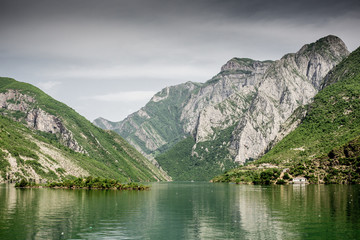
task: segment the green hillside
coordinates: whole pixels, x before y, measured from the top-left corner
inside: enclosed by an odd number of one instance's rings
[[[307,114],[300,125],[260,159],[247,166],[230,171],[221,176],[215,178],[214,181],[242,181],[251,171],[256,173],[257,177],[263,171],[258,167],[266,165],[271,165],[276,169],[282,169],[289,168],[289,172],[290,176],[305,176],[310,182],[337,183],[360,183],[360,151],[359,147],[360,139],[360,48],[358,48],[332,70],[328,75],[324,84],[325,88],[316,95],[312,104],[307,106]],[[250,177],[247,181],[252,181],[255,177]],[[273,181],[281,175],[271,180]]]
[[[47,173],[50,169],[44,165],[47,161],[51,161],[51,157],[47,156],[38,145],[46,145],[48,149],[52,149],[64,158],[85,171],[89,175],[114,178],[124,181],[132,180],[141,181],[149,181],[164,180],[168,177],[158,169],[131,146],[122,138],[116,134],[109,131],[105,131],[95,126],[83,117],[64,104],[55,100],[37,88],[29,84],[19,82],[9,78],[0,78],[0,93],[10,95],[9,91],[16,91],[15,98],[5,100],[5,105],[13,105],[23,107],[17,111],[4,106],[0,110],[1,115],[6,116],[1,118],[2,134],[8,134],[8,138],[1,138],[0,152],[1,156],[1,175],[6,178],[15,179],[21,177],[25,177],[29,178],[31,172],[37,168]],[[79,145],[82,151],[76,152],[68,147],[59,133],[53,133],[37,131],[29,126],[27,116],[35,109],[40,109],[46,112],[48,116],[54,116],[61,122],[61,126],[67,129],[68,138]],[[52,174],[52,178],[60,178],[66,175],[66,171],[60,169],[58,173]],[[17,158],[17,164],[10,166],[11,158]],[[25,101],[23,96],[30,97],[36,101]],[[45,179],[51,179],[45,174],[36,174]],[[33,138],[38,139],[38,144],[30,140]],[[31,161],[35,167],[32,166],[29,161]],[[29,169],[30,165],[33,170]],[[21,123],[14,122],[15,120]],[[19,145],[19,148],[14,147]]]
[[[177,143],[169,150],[157,156],[156,159],[166,172],[176,181],[186,181],[190,180],[199,181],[209,181],[212,176],[219,174],[224,170],[231,169],[237,166],[237,165],[230,157],[224,158],[224,156],[229,156],[228,144],[223,144],[224,142],[228,143],[231,137],[232,132],[234,129],[235,125],[224,130],[216,132],[217,139],[197,143],[196,148],[196,153],[192,153],[195,141],[191,135]]]
[[[146,104],[141,110],[147,115],[142,115],[137,112],[131,115],[126,119],[119,123],[113,130],[132,143],[140,148],[144,153],[149,154],[156,155],[170,148],[186,136],[182,127],[181,120],[181,113],[183,102],[189,98],[194,88],[196,89],[200,84],[196,83],[189,82],[175,86],[166,88],[156,94],[153,99]],[[139,134],[138,130],[140,127],[145,130]],[[138,138],[141,134],[143,138]]]

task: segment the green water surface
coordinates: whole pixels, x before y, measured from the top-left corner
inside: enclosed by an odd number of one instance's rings
[[[0,185],[0,239],[360,239],[360,187],[344,185],[310,185],[266,186],[204,183],[152,183],[149,191],[84,190],[44,189],[15,189],[13,185]]]

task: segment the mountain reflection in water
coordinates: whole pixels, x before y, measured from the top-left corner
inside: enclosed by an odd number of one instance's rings
[[[267,186],[179,182],[170,183],[153,183],[149,191],[82,190],[50,189],[15,189],[13,185],[0,185],[0,239],[317,239],[321,238],[332,239],[346,238],[354,239],[360,236],[360,187],[344,185],[307,185]]]

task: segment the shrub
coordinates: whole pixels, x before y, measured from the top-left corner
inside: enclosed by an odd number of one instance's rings
[[[289,174],[288,173],[284,173],[283,178],[285,180],[289,180],[290,178]]]
[[[26,187],[30,185],[28,181],[24,179],[21,179],[21,181],[16,183],[15,186],[15,187],[22,188]]]
[[[282,179],[278,179],[280,180],[277,180],[276,184],[286,184],[286,181]]]

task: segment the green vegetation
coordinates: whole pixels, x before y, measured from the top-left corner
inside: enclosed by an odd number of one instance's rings
[[[75,152],[67,147],[67,142],[62,139],[59,133],[55,134],[42,132],[29,129],[20,123],[14,122],[15,119],[20,122],[28,113],[16,111],[2,110],[0,114],[4,116],[0,118],[0,123],[3,127],[0,131],[0,171],[3,179],[6,179],[6,175],[9,170],[8,156],[13,156],[23,167],[24,171],[27,172],[26,167],[31,167],[38,174],[46,179],[53,180],[66,174],[60,171],[52,172],[44,167],[38,162],[41,151],[37,145],[29,139],[33,138],[43,143],[47,143],[59,150],[63,155],[88,172],[91,176],[120,179],[122,181],[129,181],[129,179],[136,181],[150,181],[165,180],[164,175],[143,156],[118,135],[112,132],[105,131],[95,126],[83,117],[64,104],[55,100],[37,88],[29,84],[18,82],[9,78],[0,78],[0,92],[6,92],[11,89],[16,90],[22,94],[32,97],[35,101],[26,102],[30,109],[41,109],[52,115],[56,116],[66,128],[71,132],[74,139],[84,150],[86,154]],[[31,162],[24,161],[24,157],[30,158]],[[25,176],[24,172],[19,172],[20,176]]]
[[[319,183],[319,182],[327,184],[360,184],[360,136],[343,145],[333,149],[327,154],[316,158],[312,160],[302,162],[297,164],[292,167],[290,173],[295,176],[302,175],[306,177],[310,183]]]
[[[68,179],[61,182],[53,182],[46,184],[40,185],[42,184],[36,184],[33,182],[23,179],[15,184],[15,187],[20,188],[42,187],[55,188],[79,189],[107,189],[130,190],[146,190],[150,188],[147,186],[133,182],[124,184],[114,179],[94,178],[90,176],[86,178],[80,178]]]
[[[169,150],[162,154],[157,156],[156,159],[162,167],[175,181],[184,180],[188,180],[195,175],[191,171],[195,166],[195,162],[193,162],[191,154],[192,148],[195,143],[194,139],[190,136],[185,139],[177,143]]]
[[[248,71],[236,69],[237,70],[225,70],[220,72],[219,74],[223,75],[236,74],[244,74],[248,75],[252,73],[251,71]]]
[[[289,168],[289,173],[293,176],[304,176],[311,183],[360,183],[360,48],[358,48],[337,66],[332,71],[329,75],[328,80],[332,84],[327,86],[315,96],[314,101],[310,105],[306,106],[307,114],[300,125],[277,144],[266,154],[251,165],[257,171],[262,164],[270,164],[278,166],[281,169]],[[230,171],[221,176],[216,177],[213,181],[236,181],[236,177],[249,166]],[[286,180],[284,175],[283,179]]]
[[[34,182],[30,181],[28,181],[25,179],[21,179],[21,181],[16,183],[15,186],[17,188],[26,188],[39,186]]]
[[[181,115],[182,105],[185,100],[190,97],[193,88],[188,86],[191,84],[195,89],[200,85],[196,83],[186,83],[164,89],[154,96],[163,98],[162,100],[157,102],[151,101],[147,103],[143,110],[150,117],[144,116],[140,116],[137,114],[131,115],[131,121],[124,120],[122,123],[123,125],[121,129],[115,129],[113,130],[123,137],[136,144],[147,154],[152,154],[157,155],[170,148],[185,137],[181,122],[180,123]],[[137,128],[134,128],[134,124],[142,127],[149,134],[147,135],[153,137],[155,143],[159,140],[167,142],[167,144],[155,152],[148,148],[144,142],[144,141],[139,138],[136,133]]]
[[[229,153],[227,144],[230,140],[232,132],[234,129],[235,125],[234,125],[224,130],[220,130],[214,129],[216,137],[214,140],[207,141],[198,143],[193,152],[193,147],[195,144],[194,138],[190,136],[174,145],[171,149],[162,154],[157,156],[156,159],[163,168],[175,181],[187,181],[191,180],[198,181],[206,181],[210,180],[210,176],[213,176],[219,174],[225,170],[234,168],[236,165],[229,156]]]
[[[277,168],[260,169],[252,167],[242,167],[234,170],[227,171],[223,174],[216,177],[211,181],[216,182],[233,182],[245,184],[260,184],[267,185],[276,183],[277,184],[286,184],[291,180],[288,178],[280,178],[282,172]]]
[[[39,150],[39,147],[24,136],[26,133],[30,133],[30,131],[20,123],[11,120],[0,115],[0,170],[2,178],[6,180],[6,174],[10,167],[10,165],[7,159],[9,155],[16,159],[19,162],[24,162],[22,156],[33,160],[34,161],[38,160],[39,158],[35,151]]]

